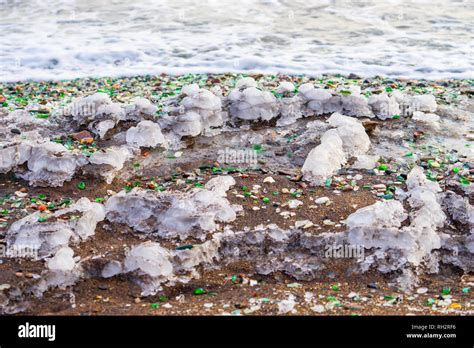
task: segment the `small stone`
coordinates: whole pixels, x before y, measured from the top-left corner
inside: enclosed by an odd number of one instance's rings
[[[317,313],[320,313],[325,312],[326,309],[325,308],[323,305],[316,305],[312,307],[311,306],[311,310]]]
[[[304,204],[302,203],[304,202],[302,202],[298,200],[290,200],[288,203],[289,208],[294,209]]]
[[[429,290],[425,287],[420,287],[422,288],[418,288],[417,291],[418,294],[423,294],[427,292]]]
[[[265,183],[275,183],[275,180],[271,177],[267,177],[262,181]]]
[[[0,291],[6,290],[10,288],[11,287],[10,284],[6,283],[2,284],[0,286]]]
[[[331,201],[330,200],[328,197],[321,197],[317,199],[314,202],[314,203],[319,205],[326,204]]]

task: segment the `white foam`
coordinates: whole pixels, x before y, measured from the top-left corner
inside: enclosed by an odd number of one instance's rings
[[[447,0],[427,1],[394,0],[390,1],[336,1],[304,2],[256,1],[248,0],[239,2],[210,0],[204,2],[184,1],[118,0],[113,2],[85,0],[81,1],[62,0],[40,1],[0,1],[2,39],[0,43],[0,81],[67,79],[90,76],[129,76],[143,74],[160,74],[244,72],[280,73],[318,75],[322,73],[355,73],[365,76],[383,75],[412,78],[474,78],[471,31],[474,3],[468,0],[453,2]]]

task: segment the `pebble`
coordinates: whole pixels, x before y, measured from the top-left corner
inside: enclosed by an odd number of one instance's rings
[[[271,177],[267,177],[262,181],[265,183],[275,183],[275,180]]]
[[[10,284],[6,283],[2,284],[0,286],[0,291],[6,290],[10,288],[11,287]]]
[[[420,287],[422,288],[418,288],[417,291],[418,294],[424,294],[429,290],[425,287]]]
[[[302,202],[298,200],[290,200],[288,203],[289,208],[293,209],[298,207],[299,206],[303,205],[303,202]]]
[[[319,205],[326,204],[331,201],[330,200],[328,197],[321,197],[317,199],[314,202],[314,203]]]
[[[372,188],[376,190],[386,190],[386,185],[384,184],[375,184],[377,185],[373,185]]]
[[[325,312],[326,309],[325,308],[323,305],[316,305],[310,308],[314,311],[314,312],[319,313]]]

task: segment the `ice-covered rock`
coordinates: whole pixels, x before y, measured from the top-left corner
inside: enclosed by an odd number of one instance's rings
[[[126,134],[126,142],[134,146],[141,147],[155,147],[159,145],[166,147],[166,140],[163,135],[160,127],[157,123],[147,120],[139,122],[136,127],[129,128]]]
[[[384,120],[391,117],[395,115],[399,115],[401,111],[398,103],[395,98],[390,96],[386,93],[375,95],[371,95],[368,100],[369,105],[377,118]]]
[[[237,83],[236,88],[230,92],[227,98],[229,103],[229,110],[231,117],[246,120],[251,120],[255,121],[260,120],[267,121],[277,116],[278,112],[278,105],[275,97],[270,92],[261,90],[251,85],[249,78],[246,82]]]
[[[104,208],[101,204],[89,201],[86,197],[80,199],[70,207],[56,211],[48,216],[40,212],[33,213],[13,223],[10,227],[6,235],[7,247],[21,250],[26,249],[35,251],[37,257],[42,258],[49,255],[62,246],[66,246],[71,242],[76,243],[87,239],[95,233],[96,225],[105,218],[105,213]],[[69,215],[79,215],[74,219],[67,218]],[[40,218],[46,218],[45,222]]]

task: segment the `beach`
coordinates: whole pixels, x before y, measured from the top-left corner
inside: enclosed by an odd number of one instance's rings
[[[472,315],[472,236],[474,109],[472,80],[454,79],[435,80],[331,74],[315,76],[260,73],[190,74],[162,75],[0,83],[0,121],[2,125],[2,173],[0,177],[0,235],[5,248],[34,243],[35,257],[4,257],[0,265],[1,309],[2,314],[65,315],[279,315]],[[330,136],[341,140],[325,143]]]

